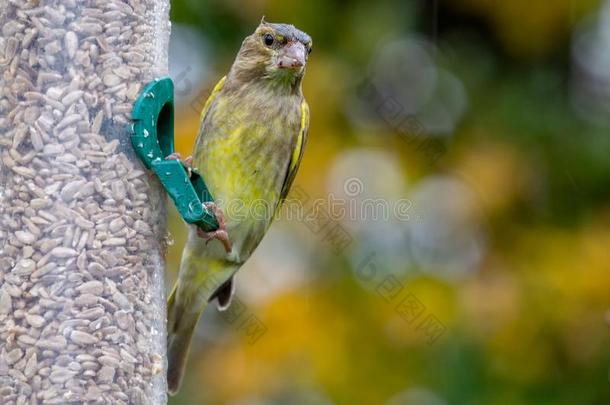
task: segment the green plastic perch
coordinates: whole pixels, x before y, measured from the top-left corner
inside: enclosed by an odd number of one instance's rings
[[[173,201],[179,213],[187,223],[195,225],[208,232],[218,229],[218,223],[215,217],[203,204],[209,202],[213,202],[213,198],[208,189],[202,177],[192,168],[190,172],[181,161],[165,159],[174,152],[174,90],[173,81],[168,77],[154,80],[146,86],[134,104],[132,116],[134,121],[131,139],[133,147],[137,155],[147,168],[151,169],[158,177],[162,185]]]

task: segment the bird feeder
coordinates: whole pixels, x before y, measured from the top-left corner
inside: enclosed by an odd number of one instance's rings
[[[132,120],[133,106],[149,82],[168,74],[169,0],[60,0],[50,1],[0,0],[0,404],[67,404],[71,403],[166,404],[164,251],[166,235],[164,191],[158,176],[148,170],[131,145],[136,121]]]

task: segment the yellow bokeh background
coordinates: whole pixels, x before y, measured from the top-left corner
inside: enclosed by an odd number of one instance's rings
[[[324,232],[313,232],[306,222],[281,218],[237,277],[237,297],[246,307],[243,318],[254,315],[266,331],[253,343],[239,320],[232,322],[210,306],[199,323],[183,389],[169,404],[418,404],[610,404],[608,311],[610,304],[610,164],[605,147],[609,128],[580,115],[572,92],[587,78],[580,75],[572,47],[580,31],[602,18],[605,2],[563,0],[552,2],[471,0],[423,1],[283,2],[272,0],[251,2],[173,2],[172,20],[199,31],[204,45],[189,48],[206,59],[206,79],[196,85],[192,94],[205,94],[229,68],[243,36],[251,32],[263,14],[270,21],[291,22],[311,34],[315,43],[303,85],[312,119],[305,156],[295,184],[313,200],[344,192],[341,181],[353,177],[361,179],[366,196],[395,201],[397,195],[412,202],[408,220],[333,220],[351,237],[349,245],[337,253],[335,242]],[[366,79],[412,103],[426,130],[416,142],[387,118],[374,101],[357,96],[357,88]],[[177,100],[176,149],[184,155],[190,155],[200,119],[188,96]],[[397,53],[382,54],[387,44],[396,43],[406,52],[423,41],[430,47],[437,83],[449,83],[437,92],[419,91],[429,76],[421,58],[393,59]],[[173,241],[168,253],[168,282],[176,277],[187,228],[171,208],[169,226]],[[419,318],[408,323],[396,307],[410,293],[425,307]],[[357,273],[364,257],[374,251],[376,276],[368,281]],[[400,293],[389,301],[379,290],[388,277],[400,283]],[[437,320],[443,331],[431,340],[423,319]],[[437,160],[422,146],[424,141],[442,151]]]

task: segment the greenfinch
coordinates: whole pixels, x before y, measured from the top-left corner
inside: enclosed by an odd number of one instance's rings
[[[172,395],[178,391],[184,372],[192,337],[199,319],[208,302],[215,301],[220,310],[227,308],[234,292],[234,275],[258,246],[290,189],[303,156],[309,122],[309,109],[302,92],[302,82],[307,61],[312,48],[312,38],[292,25],[268,23],[263,19],[253,34],[246,37],[228,74],[218,82],[203,108],[199,132],[195,143],[192,165],[202,176],[216,202],[206,207],[213,211],[219,222],[218,230],[208,233],[192,227],[182,254],[178,280],[168,300],[168,391]]]

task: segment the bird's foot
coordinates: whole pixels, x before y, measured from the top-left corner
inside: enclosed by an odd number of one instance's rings
[[[187,169],[187,170],[189,177],[191,176],[192,168],[192,160],[193,160],[192,156],[189,156],[183,160],[182,159],[180,153],[176,152],[173,153],[165,157],[165,160],[177,160],[181,162]]]
[[[206,202],[208,203],[204,203],[205,208],[212,211],[219,225],[218,229],[214,231],[207,232],[197,227],[197,232],[198,236],[204,239],[208,244],[210,240],[216,239],[222,243],[227,253],[231,253],[232,247],[227,230],[226,229],[226,224],[223,212],[216,204],[211,202]]]

